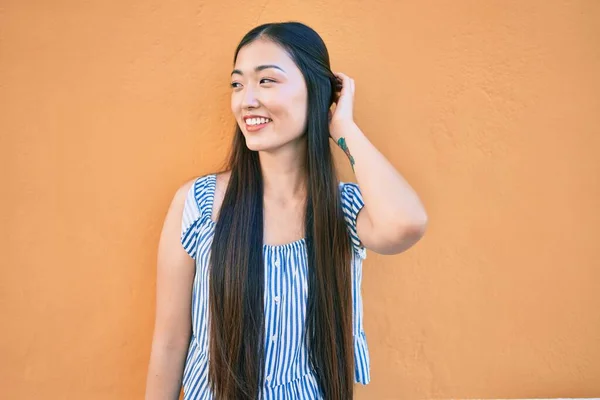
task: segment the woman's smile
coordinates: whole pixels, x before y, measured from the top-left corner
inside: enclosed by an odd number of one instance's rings
[[[256,116],[246,116],[248,117],[244,117],[245,126],[247,131],[250,132],[255,132],[260,130],[267,126],[272,120],[268,118],[264,117]]]

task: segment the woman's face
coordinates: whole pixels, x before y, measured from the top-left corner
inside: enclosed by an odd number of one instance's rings
[[[239,51],[231,78],[232,90],[231,103],[232,111],[245,138],[247,147],[254,151],[265,151],[274,150],[298,139],[305,131],[307,108],[307,90],[303,75],[293,61],[281,47],[269,40],[259,39],[245,46]]]

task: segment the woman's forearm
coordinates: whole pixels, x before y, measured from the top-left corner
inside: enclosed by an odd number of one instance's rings
[[[153,344],[148,370],[145,400],[178,400],[180,394],[184,367],[187,350],[187,346],[172,346],[157,344]]]
[[[372,223],[380,232],[388,229],[397,230],[403,228],[424,227],[427,221],[427,215],[419,198],[415,191],[401,175],[367,138],[355,123],[348,123],[341,129],[343,140],[344,149],[351,162],[366,205],[369,207],[369,215]]]

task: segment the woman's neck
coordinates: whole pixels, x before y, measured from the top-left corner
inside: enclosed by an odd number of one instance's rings
[[[261,166],[263,180],[264,192],[265,197],[283,200],[284,201],[306,197],[306,183],[307,179],[305,158],[306,152],[306,141],[302,140],[297,146],[287,146],[279,149],[275,152],[260,152],[259,155]]]

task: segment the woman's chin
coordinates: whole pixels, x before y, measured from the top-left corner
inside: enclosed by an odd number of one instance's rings
[[[251,134],[244,134],[245,140],[246,145],[249,150],[254,151],[275,151],[286,146],[292,145],[293,146],[298,145],[295,143],[299,138],[295,138],[290,139],[286,138],[275,137],[268,135],[257,135],[255,136]]]
[[[271,149],[273,146],[260,139],[256,137],[252,137],[250,138],[246,136],[246,145],[249,150],[254,151],[263,151]]]

